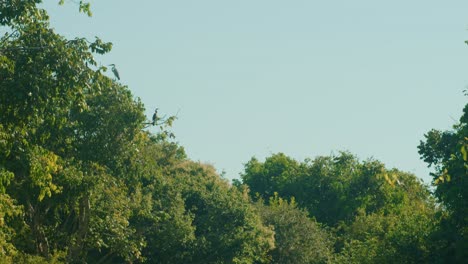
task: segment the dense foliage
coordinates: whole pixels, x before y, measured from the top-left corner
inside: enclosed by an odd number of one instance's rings
[[[256,203],[264,223],[274,228],[275,239],[276,247],[271,251],[272,263],[325,263],[331,260],[333,249],[333,243],[332,236],[304,211],[298,208],[293,198],[290,202],[281,198],[276,193],[269,199],[268,206],[264,205],[262,199]]]
[[[436,210],[435,204],[426,187],[413,175],[393,169],[388,171],[380,162],[372,160],[361,162],[349,153],[341,153],[336,156],[324,157],[298,162],[280,153],[267,158],[263,163],[253,158],[245,166],[245,172],[242,176],[243,181],[251,188],[252,198],[269,196],[270,191],[277,192],[279,196],[296,200],[298,205],[308,210],[310,216],[332,231],[335,236],[335,259],[331,262],[376,263],[388,263],[397,258],[403,258],[409,263],[429,261],[429,236],[433,230]],[[270,198],[269,207],[275,207]]]
[[[55,32],[49,25],[47,12],[37,7],[41,0],[0,1],[0,26],[6,33],[0,39],[0,263],[396,263],[462,263],[468,259],[468,188],[467,184],[468,136],[468,105],[453,131],[430,131],[419,147],[421,157],[434,167],[435,195],[414,175],[386,167],[377,160],[361,160],[347,152],[298,162],[282,153],[272,155],[262,162],[254,158],[247,162],[242,177],[232,185],[218,175],[212,166],[192,161],[186,156],[183,148],[171,140],[170,126],[174,118],[146,120],[143,103],[132,95],[130,89],[108,75],[106,67],[99,66],[93,56],[110,52],[112,45],[97,38],[91,41],[83,38],[67,39]],[[78,10],[90,15],[89,4],[80,1]],[[156,124],[159,132],[152,134],[144,128]]]
[[[143,105],[133,97],[129,89],[105,75],[106,68],[97,66],[92,54],[109,52],[112,45],[97,39],[92,42],[80,38],[68,40],[57,34],[49,27],[47,13],[36,6],[37,1],[0,2],[3,26],[11,31],[1,39],[0,45],[0,114],[0,191],[0,235],[1,239],[0,258],[8,262],[47,262],[113,263],[130,262],[193,263],[261,263],[269,260],[268,252],[274,246],[273,233],[270,228],[263,225],[253,205],[236,189],[231,187],[208,166],[188,161],[182,148],[166,140],[169,134],[166,128],[173,119],[160,121],[162,131],[155,136],[143,131],[150,122],[146,121]],[[80,4],[80,10],[90,13],[86,4]]]
[[[463,113],[459,123],[455,125],[453,131],[445,131],[431,130],[425,136],[425,141],[421,141],[419,148],[419,152],[424,160],[431,166],[435,166],[435,171],[432,175],[435,186],[435,195],[444,207],[444,213],[441,224],[434,238],[438,246],[436,251],[436,255],[440,262],[446,261],[453,262],[465,262],[468,258],[468,104],[463,108]]]

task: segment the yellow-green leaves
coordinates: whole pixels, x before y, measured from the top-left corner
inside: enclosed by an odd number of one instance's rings
[[[12,172],[8,171],[3,168],[0,168],[0,194],[4,194],[6,190],[6,188],[9,184],[11,179],[13,179],[14,175]]]
[[[79,3],[79,12],[83,13],[89,16],[90,18],[92,15],[91,9],[90,7],[90,3],[81,1]],[[59,0],[58,4],[60,5],[64,5],[65,1],[66,0]],[[73,2],[75,2],[74,0]]]
[[[81,1],[80,0],[79,7],[79,11],[83,13],[84,13],[90,17],[92,16],[92,13],[90,7],[90,3],[85,2]]]
[[[463,158],[463,159],[465,162],[468,161],[468,137],[465,137],[464,140],[464,142],[462,146],[461,145],[461,150],[460,150],[462,154]]]
[[[396,175],[392,173],[393,174],[388,175],[388,173],[384,173],[384,178],[388,184],[392,185],[390,186],[395,186],[395,183],[398,183],[399,181]]]
[[[35,147],[30,155],[30,173],[31,181],[32,185],[39,188],[38,200],[41,201],[46,197],[44,196],[51,197],[52,193],[60,192],[60,188],[53,183],[53,177],[62,167],[58,163],[59,157],[53,153],[44,149],[39,147]]]
[[[437,185],[441,183],[448,182],[450,182],[451,178],[452,177],[448,174],[448,170],[446,169],[444,169],[441,175],[437,177],[434,181],[434,184]]]

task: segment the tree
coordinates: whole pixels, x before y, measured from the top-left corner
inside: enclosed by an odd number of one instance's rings
[[[306,167],[282,153],[279,153],[267,158],[263,163],[254,158],[245,164],[245,172],[241,176],[243,182],[249,186],[253,199],[258,195],[268,202],[269,197],[273,196],[276,191],[281,197],[291,197],[295,192],[292,185],[305,171]]]
[[[41,0],[0,1],[1,24],[8,33],[0,39],[0,168],[0,237],[6,240],[0,243],[2,257],[10,262],[129,263],[133,262],[184,263],[262,263],[268,261],[268,252],[273,244],[273,232],[263,225],[255,209],[241,192],[231,187],[216,174],[213,168],[188,161],[182,148],[170,141],[172,134],[168,129],[175,117],[154,118],[153,122],[145,120],[143,104],[132,96],[129,88],[105,76],[106,67],[98,67],[93,55],[109,53],[112,45],[99,39],[92,41],[82,38],[66,39],[50,29],[47,12],[37,7]],[[159,126],[162,130],[155,135],[143,131],[150,124]],[[88,3],[79,2],[80,11],[90,14]]]
[[[275,234],[275,248],[271,251],[272,263],[296,264],[307,263],[327,263],[332,259],[333,247],[333,242],[331,234],[323,229],[314,219],[309,218],[308,213],[298,208],[294,198],[289,202],[274,194],[270,199],[268,205],[264,205],[263,201],[259,200],[256,205],[265,224],[273,227]]]
[[[144,117],[142,104],[133,98],[128,88],[103,75],[105,68],[97,66],[92,54],[103,54],[111,50],[111,44],[97,39],[93,42],[80,38],[68,40],[57,34],[50,28],[46,11],[36,7],[42,1],[1,1],[0,6],[1,24],[8,33],[0,39],[0,113],[0,134],[5,137],[0,155],[1,182],[10,182],[9,186],[3,185],[6,198],[10,197],[23,208],[25,228],[8,239],[22,252],[50,259],[57,252],[68,252],[68,262],[85,260],[92,249],[129,261],[138,258],[141,246],[132,247],[139,241],[131,239],[132,228],[127,224],[130,214],[126,207],[126,189],[122,180],[121,164],[131,147],[133,140],[143,127]],[[80,1],[80,10],[89,14],[89,5]],[[5,223],[11,226],[19,223],[11,217]],[[119,218],[109,218],[109,214],[120,213]],[[111,234],[116,238],[106,240],[104,235]],[[111,198],[114,202],[106,206],[105,201]],[[113,192],[105,191],[110,185],[114,188]],[[10,214],[6,209],[2,208],[5,215]],[[99,210],[107,210],[104,214]]]
[[[361,162],[353,155],[344,152],[337,156],[323,157],[318,157],[313,160],[308,159],[301,163],[293,160],[280,153],[267,158],[264,163],[251,159],[245,166],[245,171],[241,176],[245,184],[249,186],[254,199],[257,194],[265,199],[277,192],[280,197],[288,198],[295,197],[299,206],[307,209],[310,215],[316,218],[318,222],[324,223],[330,226],[336,226],[341,220],[348,223],[353,221],[359,210],[364,210],[368,213],[376,212],[380,210],[391,211],[391,208],[409,200],[430,204],[429,193],[417,178],[413,175],[395,170],[387,170],[382,163],[372,160]]]
[[[434,210],[430,207],[424,207],[419,204],[407,204],[399,205],[393,213],[378,212],[367,214],[362,210],[351,224],[342,227],[340,239],[344,246],[336,256],[335,262],[340,263],[430,263],[433,261],[431,249],[431,235],[437,223]]]
[[[299,207],[306,209],[310,216],[330,230],[334,236],[334,256],[330,258],[330,262],[350,263],[391,263],[396,260],[407,263],[427,262],[431,255],[429,242],[437,219],[436,215],[437,209],[428,189],[414,175],[394,169],[386,169],[383,164],[374,160],[360,161],[354,156],[345,152],[336,156],[320,157],[299,163],[281,154],[275,154],[263,163],[253,159],[247,163],[242,178],[247,186],[252,189],[253,197],[266,197],[272,192],[278,192],[266,202],[266,207],[272,211],[287,208],[283,199],[294,199]],[[289,236],[301,240],[294,228],[295,223],[282,215],[279,220],[275,220],[275,215],[271,213],[267,223],[273,223],[280,220],[288,223],[288,228],[280,229],[281,237],[277,243],[277,253],[286,244],[293,242],[283,238]],[[297,257],[313,253],[304,242],[304,247],[299,247],[306,252],[297,253]],[[310,232],[302,230],[312,236]]]
[[[268,261],[268,253],[274,243],[273,234],[269,228],[263,225],[255,209],[245,194],[230,186],[216,173],[213,167],[188,160],[182,148],[176,144],[146,133],[141,133],[134,142],[138,155],[130,156],[124,163],[126,177],[122,178],[129,191],[131,214],[128,225],[135,228],[135,234],[145,245],[141,251],[142,259],[149,263],[263,263]],[[134,238],[130,241],[140,241]]]
[[[432,174],[435,187],[435,195],[446,211],[446,215],[443,218],[439,230],[435,235],[438,240],[437,252],[439,253],[439,258],[455,263],[461,263],[468,259],[468,150],[468,103],[464,108],[459,124],[455,125],[453,131],[444,131],[432,130],[425,134],[425,140],[421,142],[418,148],[422,159],[435,169]]]
[[[190,258],[183,263],[268,263],[268,251],[274,246],[273,232],[267,227],[263,225],[260,217],[246,195],[239,192],[237,188],[232,187],[215,172],[213,167],[192,162],[184,162],[175,168],[174,172],[184,200],[186,209],[193,217],[193,221],[195,240],[191,243]]]

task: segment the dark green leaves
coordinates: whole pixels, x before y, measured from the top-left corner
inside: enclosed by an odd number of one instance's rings
[[[439,251],[437,257],[441,259],[448,259],[452,262],[459,262],[467,259],[468,245],[468,164],[467,160],[468,116],[468,103],[464,108],[462,116],[459,124],[455,125],[453,131],[445,131],[431,130],[425,136],[425,140],[421,142],[418,147],[421,158],[431,166],[434,166],[435,170],[432,174],[435,187],[435,195],[448,211],[442,220],[440,228],[440,233],[437,238],[442,246],[438,246]]]
[[[107,43],[102,41],[100,38],[96,37],[96,40],[89,45],[89,49],[90,48],[92,52],[99,54],[104,54],[110,52],[112,48],[112,43],[108,42]]]

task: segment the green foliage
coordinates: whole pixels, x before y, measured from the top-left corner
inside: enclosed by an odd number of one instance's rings
[[[169,174],[170,170],[185,159],[184,150],[173,143],[162,141],[157,141],[155,137],[150,136],[146,133],[141,133],[137,138],[134,147],[136,155],[128,160],[125,167],[127,176],[123,179],[129,188],[130,206],[132,214],[129,220],[131,226],[135,227],[136,233],[143,241],[142,256],[147,263],[185,263],[190,253],[189,248],[190,244],[194,239],[193,215],[187,212],[181,190],[176,184],[174,177]]]
[[[410,263],[427,262],[430,258],[429,243],[436,219],[436,208],[428,190],[415,176],[395,169],[387,170],[381,162],[370,160],[362,162],[349,153],[341,153],[337,156],[321,157],[300,163],[282,154],[275,154],[263,163],[253,159],[246,164],[245,174],[241,174],[245,184],[251,189],[253,198],[260,197],[260,202],[271,193],[276,193],[267,201],[266,212],[270,211],[268,221],[279,226],[279,232],[286,234],[277,238],[277,247],[274,259],[285,256],[277,263],[308,263],[312,260],[320,262],[327,261],[345,263],[392,263],[396,261]],[[335,236],[335,255],[327,254],[327,235],[304,218],[297,215],[295,202],[301,207],[307,209],[309,215],[332,230]],[[283,249],[292,249],[295,241],[303,241],[299,233],[306,233],[318,245],[322,245],[322,256],[313,255],[314,249],[306,249],[307,242],[303,242],[299,250],[306,250],[292,254]],[[307,222],[310,230],[295,231],[296,220],[303,218],[302,222]],[[275,210],[289,210],[288,215],[297,216],[290,220],[285,217],[286,213],[275,216]],[[289,206],[280,196],[294,201]],[[283,221],[283,224],[273,223]],[[292,255],[300,259],[293,259]]]
[[[16,248],[12,242],[15,231],[13,227],[9,226],[9,222],[16,220],[19,218],[22,212],[22,208],[15,204],[14,200],[8,195],[0,192],[0,259],[4,259],[11,263],[13,257],[19,253]]]
[[[305,208],[320,222],[332,226],[336,225],[341,221],[348,223],[352,221],[359,211],[363,210],[369,213],[380,211],[391,212],[393,207],[412,201],[423,203],[431,203],[428,200],[429,194],[426,188],[412,175],[393,170],[386,170],[382,163],[371,160],[360,163],[357,158],[348,153],[341,153],[337,156],[321,157],[300,163],[289,158],[282,154],[277,154],[267,158],[265,162],[261,163],[254,158],[246,164],[242,179],[249,186],[254,198],[257,194],[264,198],[268,197],[276,192],[282,197],[288,198],[295,197],[299,205]]]
[[[5,193],[6,189],[6,188],[9,184],[12,179],[13,179],[14,175],[13,173],[8,171],[4,169],[0,169],[0,193],[3,194]]]
[[[132,261],[141,257],[142,240],[129,225],[130,211],[126,187],[120,178],[122,164],[129,156],[128,150],[143,126],[144,118],[142,104],[134,99],[127,87],[120,85],[102,74],[103,69],[92,70],[88,65],[96,65],[92,53],[103,54],[110,51],[112,45],[97,38],[93,43],[83,39],[67,40],[53,31],[49,26],[47,13],[35,5],[41,1],[4,1],[0,5],[4,25],[10,30],[0,41],[0,94],[0,147],[1,189],[7,198],[17,202],[24,207],[24,226],[13,219],[10,227],[17,230],[5,241],[13,241],[18,250],[32,257],[27,259],[43,258],[50,260],[55,252],[66,252],[67,261],[116,259]],[[80,11],[90,14],[88,3],[79,2]],[[8,210],[4,207],[2,215],[12,215]]]
[[[58,156],[53,153],[39,147],[35,146],[29,154],[29,159],[30,167],[29,176],[31,180],[31,184],[35,187],[39,189],[39,194],[37,200],[42,201],[46,195],[51,198],[52,192],[60,192],[59,188],[52,182],[53,178],[52,174],[56,174],[61,167],[58,163]]]
[[[326,231],[314,220],[308,217],[306,212],[298,208],[294,198],[289,202],[275,194],[269,200],[268,206],[264,205],[262,200],[259,200],[256,205],[265,224],[273,227],[275,234],[275,248],[271,251],[272,263],[296,264],[305,263],[327,263],[331,260],[333,249],[333,243],[331,235]]]
[[[263,225],[260,218],[247,198],[235,188],[231,188],[228,184],[217,175],[212,167],[191,162],[185,162],[176,167],[175,171],[176,179],[182,190],[182,196],[185,201],[185,206],[189,213],[193,215],[193,222],[195,239],[190,246],[191,257],[184,263],[265,263],[268,259],[267,253],[273,246],[273,234],[271,230]]]
[[[430,131],[419,147],[423,159],[435,167],[436,196],[443,205],[441,210],[437,210],[428,190],[413,175],[392,169],[375,160],[360,161],[348,153],[299,162],[283,154],[272,155],[263,162],[253,159],[246,164],[242,180],[230,185],[218,175],[213,167],[188,160],[183,148],[171,141],[174,136],[170,128],[176,117],[160,118],[153,122],[147,122],[142,101],[134,98],[129,88],[105,75],[107,68],[98,66],[94,56],[109,53],[113,46],[97,37],[92,42],[84,38],[67,39],[56,33],[50,26],[47,12],[37,7],[41,0],[0,1],[0,27],[6,32],[0,39],[0,257],[4,263],[330,263],[426,263],[430,260],[458,262],[467,258],[467,199],[468,121],[467,106],[459,124],[450,132]],[[77,10],[91,16],[90,3],[79,1]],[[161,129],[155,135],[144,130],[151,124]]]
[[[90,249],[88,256],[88,262],[92,263],[105,262],[134,262],[142,257],[141,251],[144,244],[143,238],[137,236],[135,227],[131,226],[129,220],[132,212],[130,203],[131,201],[127,195],[125,186],[117,179],[104,173],[96,176],[98,183],[88,197],[84,201],[89,203],[89,231],[85,241],[86,246]]]
[[[431,234],[434,229],[435,223],[434,211],[424,208],[404,207],[399,213],[385,214],[381,212],[377,213],[367,214],[363,212],[357,216],[353,223],[348,226],[344,227],[343,235],[340,239],[344,242],[344,247],[337,257],[336,262],[341,263],[426,263],[431,260],[430,243]]]
[[[279,153],[266,159],[264,163],[259,162],[257,159],[253,158],[245,165],[245,172],[242,176],[242,181],[248,185],[254,196],[258,194],[261,197],[267,201],[275,192],[279,192],[281,196],[290,197],[294,191],[292,184],[304,173],[306,168],[301,164],[281,153]]]
[[[467,158],[468,140],[468,104],[464,107],[462,116],[459,124],[455,125],[453,131],[445,131],[431,130],[425,136],[425,141],[422,140],[418,148],[422,159],[436,170],[432,173],[435,189],[435,195],[447,211],[443,218],[434,239],[438,240],[437,247],[437,259],[448,260],[453,263],[461,263],[468,258],[468,164]]]

